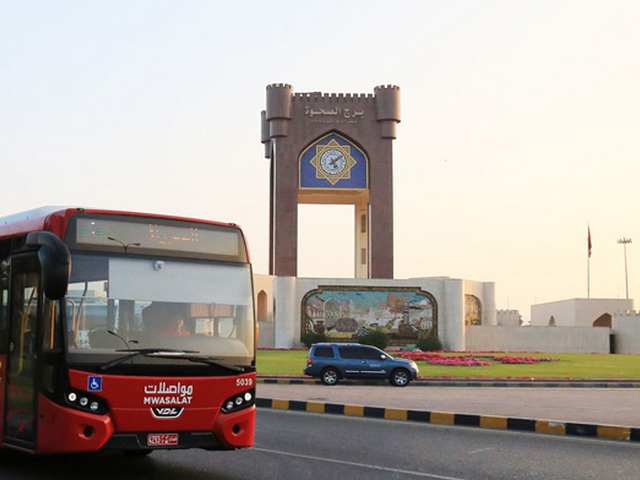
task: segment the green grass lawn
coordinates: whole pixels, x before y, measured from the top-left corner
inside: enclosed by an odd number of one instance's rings
[[[573,354],[534,354],[514,353],[513,356],[539,356],[548,357],[558,360],[553,362],[547,362],[531,365],[510,365],[494,364],[482,367],[441,366],[418,362],[421,377],[490,377],[494,378],[525,377],[540,379],[549,378],[586,379],[599,378],[622,379],[640,379],[640,355]],[[301,376],[306,362],[307,351],[258,351],[257,358],[257,371],[259,375],[288,375]]]

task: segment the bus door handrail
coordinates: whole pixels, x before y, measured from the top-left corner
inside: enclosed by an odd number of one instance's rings
[[[25,344],[24,337],[27,332],[26,327],[26,323],[32,303],[38,289],[35,285],[32,289],[31,294],[26,306],[22,313],[20,321],[20,339],[19,352],[18,369],[15,375],[20,375],[23,370],[24,366],[24,350]]]
[[[83,293],[81,297],[80,302],[78,306],[78,313],[77,318],[78,316],[79,322],[83,323],[82,327],[85,327],[86,320],[83,309],[85,298],[88,291],[88,281],[84,281],[84,285],[85,283]],[[80,326],[79,324],[78,327]]]
[[[74,347],[76,344],[76,340],[75,336],[77,331],[78,331],[76,308],[76,302],[72,299],[67,297],[65,301],[71,305],[72,316],[71,323],[72,327],[73,339]],[[65,336],[66,338],[66,334],[65,332]]]

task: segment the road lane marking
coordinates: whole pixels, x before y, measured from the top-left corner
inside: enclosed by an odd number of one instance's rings
[[[494,448],[492,447],[488,447],[486,448],[481,448],[470,451],[469,454],[473,455],[474,454],[475,454],[492,450],[494,450]]]
[[[463,478],[446,476],[415,471],[399,469],[374,465],[370,465],[361,463],[341,460],[302,454],[298,454],[290,452],[254,447],[253,450],[268,453],[322,462],[351,466],[393,473],[397,473],[438,480],[463,480]]]

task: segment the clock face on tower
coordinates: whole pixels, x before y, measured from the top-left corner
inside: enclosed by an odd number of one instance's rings
[[[302,153],[300,157],[300,188],[333,188],[362,189],[367,188],[367,160],[364,152],[345,138],[335,133],[330,133],[312,143]]]
[[[345,169],[347,161],[344,155],[340,150],[334,149],[331,149],[324,151],[320,158],[320,162],[322,170],[330,175],[336,175],[341,173]]]

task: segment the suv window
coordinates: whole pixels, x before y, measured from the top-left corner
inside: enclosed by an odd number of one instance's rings
[[[332,347],[316,347],[313,353],[315,357],[321,357],[330,358],[334,357],[334,355]]]
[[[349,359],[360,358],[359,353],[359,347],[339,347],[339,351],[340,357],[347,359]]]
[[[368,359],[374,359],[379,360],[382,353],[375,349],[366,347],[360,347],[359,358]]]
[[[339,347],[339,353],[342,358],[351,359],[380,359],[381,352],[375,349],[368,347]]]

